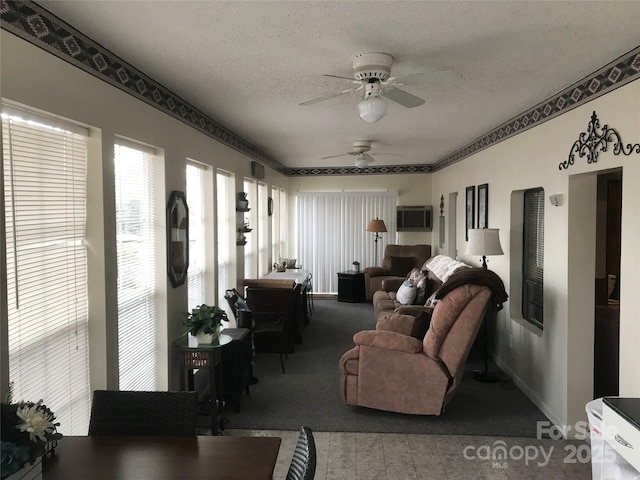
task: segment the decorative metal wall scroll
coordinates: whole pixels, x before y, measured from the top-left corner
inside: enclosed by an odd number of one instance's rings
[[[610,143],[613,143],[613,154],[618,155],[621,153],[627,156],[634,152],[640,153],[640,143],[632,144],[624,144],[617,130],[611,128],[606,124],[601,127],[595,110],[592,115],[586,132],[580,133],[579,137],[573,145],[571,149],[567,160],[559,164],[559,170],[565,169],[574,164],[575,153],[581,158],[586,156],[588,165],[597,162],[600,151],[606,152]]]

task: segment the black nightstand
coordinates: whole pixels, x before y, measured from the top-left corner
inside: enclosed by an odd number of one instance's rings
[[[340,302],[345,302],[360,303],[365,301],[365,292],[364,273],[351,270],[352,271],[338,272],[338,295],[337,300]]]

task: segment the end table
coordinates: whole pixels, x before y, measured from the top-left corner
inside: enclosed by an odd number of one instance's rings
[[[211,402],[211,427],[212,435],[217,435],[221,429],[221,407],[223,402],[222,383],[221,360],[221,350],[223,346],[233,342],[233,337],[220,332],[217,342],[209,345],[201,344],[195,347],[188,347],[188,337],[183,337],[178,340],[176,344],[180,352],[180,388],[183,390],[194,391],[194,370],[205,368],[209,370],[209,383]]]
[[[360,303],[365,301],[365,292],[364,273],[351,270],[338,273],[338,296],[337,300],[340,302],[345,302]]]

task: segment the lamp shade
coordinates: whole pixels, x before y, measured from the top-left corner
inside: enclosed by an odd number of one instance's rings
[[[501,247],[499,236],[499,229],[484,228],[486,229],[469,229],[469,239],[465,254],[470,255],[481,255],[485,256],[492,255],[502,255],[504,253]]]
[[[366,229],[366,231],[370,232],[374,232],[378,233],[383,232],[387,232],[387,229],[385,224],[383,220],[377,219],[372,219],[369,223]]]
[[[362,119],[370,123],[375,123],[385,116],[387,109],[387,103],[379,97],[374,96],[370,96],[361,101],[358,105],[359,114]]]

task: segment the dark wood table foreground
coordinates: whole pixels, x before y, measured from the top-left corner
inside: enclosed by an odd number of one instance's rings
[[[109,436],[79,437],[70,436],[60,439],[53,455],[47,456],[43,464],[44,480],[122,480],[156,480],[169,479],[192,480],[206,479],[271,480],[274,471],[281,439],[277,437],[244,437],[210,436],[185,437],[177,436]]]

